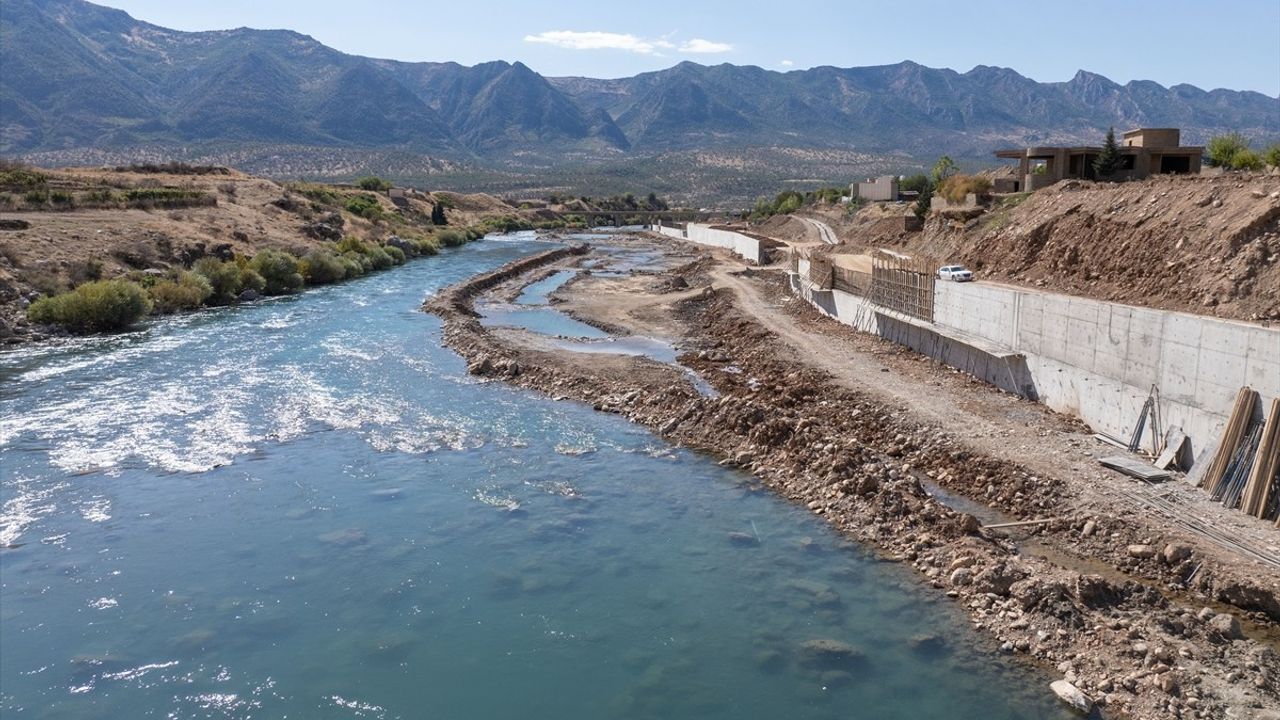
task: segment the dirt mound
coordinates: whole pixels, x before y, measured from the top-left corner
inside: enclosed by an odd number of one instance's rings
[[[1255,174],[1211,177],[1168,177],[1118,184],[1067,181],[1027,196],[1011,197],[980,218],[957,222],[933,216],[923,233],[900,236],[898,246],[968,264],[985,277],[1118,302],[1254,321],[1280,321],[1280,176]],[[893,239],[869,236],[869,241]]]

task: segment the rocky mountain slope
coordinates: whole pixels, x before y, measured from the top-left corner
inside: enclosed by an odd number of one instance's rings
[[[346,55],[301,34],[283,30],[174,31],[140,21],[124,13],[78,0],[4,0],[0,16],[0,152],[30,154],[90,148],[139,153],[194,144],[221,148],[257,145],[402,151],[488,166],[539,165],[757,146],[844,150],[931,158],[942,152],[977,158],[1005,143],[1095,141],[1107,126],[1181,126],[1192,143],[1224,129],[1243,131],[1260,142],[1280,138],[1280,99],[1259,94],[1136,81],[1122,86],[1083,70],[1066,83],[1037,83],[1009,69],[981,66],[964,73],[906,63],[879,67],[815,69],[782,73],[725,64],[711,67],[688,63],[625,79],[545,78],[520,63],[492,62],[468,68],[454,63],[408,63]]]

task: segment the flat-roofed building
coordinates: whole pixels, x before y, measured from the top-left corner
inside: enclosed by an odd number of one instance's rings
[[[1200,173],[1203,146],[1180,146],[1180,129],[1172,128],[1140,128],[1123,133],[1119,148],[1121,159],[1120,167],[1110,179],[1142,179],[1154,174],[1187,173]],[[1014,183],[1014,191],[1034,191],[1068,178],[1097,179],[1093,164],[1103,149],[1099,146],[1082,146],[1076,147],[1044,146],[996,151],[995,155],[1000,158],[1018,160],[1019,164]]]

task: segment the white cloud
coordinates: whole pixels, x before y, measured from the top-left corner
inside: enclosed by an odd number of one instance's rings
[[[651,55],[659,47],[669,47],[670,43],[664,41],[660,44],[627,34],[593,31],[586,32],[570,31],[547,31],[534,35],[528,35],[523,39],[527,42],[548,44],[565,49],[584,50],[612,49]]]
[[[779,63],[784,67],[793,67],[795,63],[789,59],[784,59]]]
[[[658,39],[648,39],[629,34],[597,31],[581,31],[555,30],[524,36],[524,42],[546,44],[565,49],[578,50],[615,50],[650,55],[661,55],[661,50],[675,50],[681,53],[694,54],[715,54],[729,52],[734,48],[731,44],[715,42],[699,38],[694,38],[677,45],[665,36]]]
[[[733,50],[733,45],[726,43],[715,42],[699,38],[694,38],[680,45],[679,51],[684,53],[703,54],[716,54],[729,52]]]

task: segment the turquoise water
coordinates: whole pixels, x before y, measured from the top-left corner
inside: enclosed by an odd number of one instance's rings
[[[978,638],[949,604],[921,594],[900,567],[874,562],[805,512],[755,489],[747,476],[663,442],[616,417],[469,377],[460,358],[440,347],[440,323],[417,309],[430,291],[547,246],[525,239],[488,240],[386,273],[288,298],[161,320],[136,333],[0,354],[0,546],[0,632],[0,716],[17,718],[1056,718],[1043,677],[970,650]],[[848,643],[862,656],[813,655],[801,645],[816,638]],[[912,642],[920,633],[942,639],[942,644]]]

